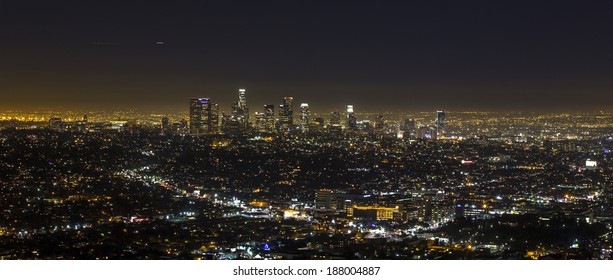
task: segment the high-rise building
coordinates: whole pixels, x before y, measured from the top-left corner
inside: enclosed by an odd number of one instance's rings
[[[309,128],[310,118],[310,112],[308,103],[302,103],[300,106],[300,128],[302,132],[308,132]]]
[[[161,132],[164,133],[169,133],[171,129],[170,122],[168,117],[163,117],[161,121]]]
[[[219,131],[219,104],[212,104],[210,108],[210,115],[209,119],[210,121],[208,131],[214,133],[218,133]]]
[[[249,109],[247,105],[245,89],[239,89],[239,98],[238,103],[239,101],[239,107],[242,113],[242,115],[244,118],[244,122],[248,128],[249,122]]]
[[[335,194],[332,190],[328,189],[321,189],[317,191],[315,197],[316,195],[315,205],[316,209],[336,209],[336,198]]]
[[[436,130],[436,134],[437,138],[439,138],[444,135],[447,131],[447,129],[446,114],[444,110],[437,110],[436,115],[436,124],[435,122]]]
[[[340,113],[338,112],[332,112],[331,115],[330,122],[330,126],[340,126]]]
[[[218,104],[212,104],[210,98],[190,98],[189,126],[189,130],[190,134],[194,135],[198,135],[206,133],[212,133],[218,130],[219,117],[218,112],[219,108]]]
[[[265,125],[265,131],[268,132],[273,132],[275,127],[275,122],[274,105],[270,104],[268,105],[264,105]]]
[[[314,119],[315,123],[321,128],[319,129],[323,129],[325,125],[325,121],[324,118],[320,117]]]
[[[385,125],[385,120],[383,115],[381,114],[377,114],[376,117],[376,119],[374,124],[375,128],[374,126],[375,133],[381,134],[384,133]]]
[[[310,125],[310,131],[318,132],[322,132],[323,131],[325,126],[325,122],[324,118],[320,117],[316,117],[318,118],[314,118],[314,120]]]
[[[284,103],[279,106],[279,130],[283,132],[288,131],[290,131],[293,127],[293,97],[284,97],[283,102]]]
[[[254,113],[255,119],[255,129],[259,132],[266,132],[266,116],[264,112],[256,112]]]
[[[239,106],[241,109],[245,109],[247,108],[246,95],[245,89],[239,89],[239,98],[238,100]]]
[[[428,139],[437,140],[436,129],[435,127],[428,126],[425,126],[418,128],[416,132],[416,138],[421,139]]]
[[[341,134],[343,129],[341,125],[341,114],[338,112],[332,112],[331,114],[330,121],[328,127],[328,132],[335,135],[339,135]]]
[[[239,89],[239,96],[237,101],[232,104],[232,111],[231,120],[239,123],[235,124],[232,124],[232,126],[237,126],[240,130],[244,130],[248,129],[250,125],[249,118],[249,110],[247,106],[246,97],[246,89]]]
[[[408,118],[404,120],[404,124],[402,130],[406,132],[407,131],[411,131],[415,129],[415,120],[411,118]]]
[[[197,135],[201,134],[205,131],[203,121],[203,111],[205,110],[205,106],[209,100],[208,98],[190,98],[189,121],[189,132],[193,135]]]
[[[354,112],[353,105],[347,105],[347,125],[348,129],[353,130],[357,129],[357,120]]]

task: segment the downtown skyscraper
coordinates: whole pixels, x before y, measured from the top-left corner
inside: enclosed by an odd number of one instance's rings
[[[279,107],[279,120],[277,125],[280,132],[284,132],[291,131],[293,128],[294,123],[293,120],[293,97],[284,97],[283,102]]]
[[[347,116],[347,125],[348,129],[352,130],[356,130],[357,128],[357,120],[354,111],[353,105],[347,105],[346,114],[347,112],[346,118]]]
[[[444,110],[437,110],[436,113],[436,120],[435,124],[436,130],[436,138],[439,138],[445,134],[447,130],[447,126],[446,113]]]
[[[237,122],[237,125],[240,129],[245,130],[250,126],[249,117],[249,109],[247,105],[246,94],[246,89],[239,89],[239,96],[238,101],[235,102],[232,107],[232,114],[231,116],[233,121]]]
[[[209,133],[214,133],[218,131],[219,121],[219,105],[211,103],[211,98],[190,98],[189,123],[189,133],[193,135],[197,135]]]
[[[308,132],[309,128],[310,120],[310,112],[308,103],[302,103],[300,107],[300,114],[299,118],[300,124],[300,130],[303,132]]]

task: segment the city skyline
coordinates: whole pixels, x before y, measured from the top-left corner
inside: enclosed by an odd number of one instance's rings
[[[370,260],[613,260],[613,86],[613,11],[607,1],[508,1],[240,0],[20,1],[0,0],[0,225],[0,260],[230,260],[244,260],[221,278],[275,274],[313,276],[389,276],[405,267]],[[489,271],[462,265],[461,269],[449,267],[450,273],[474,278],[474,271],[495,275],[501,271],[492,265]],[[159,277],[183,276],[186,270],[170,264]],[[581,268],[564,267],[574,277],[595,271],[592,266]],[[445,274],[417,264],[424,271],[423,279]],[[142,278],[155,271],[124,266]],[[284,260],[314,260],[307,263],[297,262],[279,270]],[[9,267],[21,276],[30,274],[20,265]],[[67,275],[81,278],[80,267]],[[249,260],[280,260],[257,264]],[[210,271],[221,270],[223,266],[212,265]],[[115,272],[114,265],[102,271]]]
[[[550,110],[554,111],[611,110],[613,104],[608,97],[613,89],[609,77],[612,72],[610,51],[613,41],[607,34],[613,23],[601,3],[576,3],[572,1],[558,1],[554,4],[517,1],[510,3],[473,2],[463,3],[375,3],[368,1],[311,1],[297,5],[276,1],[257,2],[247,1],[161,3],[137,2],[107,2],[103,4],[61,3],[41,1],[27,3],[3,2],[0,11],[2,39],[0,93],[3,109],[26,109],[52,107],[107,109],[126,107],[142,109],[177,110],[183,106],[181,100],[195,96],[216,96],[218,104],[229,104],[234,98],[234,89],[246,88],[264,104],[272,104],[284,96],[304,97],[305,102],[324,111],[340,109],[346,104],[359,104],[364,111],[432,110],[434,106],[455,110],[514,111]]]

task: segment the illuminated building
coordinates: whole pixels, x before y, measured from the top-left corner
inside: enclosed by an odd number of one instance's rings
[[[355,130],[357,127],[357,120],[354,111],[353,105],[347,105],[347,125],[350,130]]]
[[[161,121],[161,129],[162,133],[166,133],[170,132],[171,129],[170,124],[168,117],[163,117]]]
[[[290,131],[293,127],[293,97],[284,97],[283,102],[284,103],[279,106],[279,124],[278,122],[279,131],[283,132]]]
[[[421,139],[433,139],[433,140],[437,139],[436,130],[436,128],[429,126],[424,126],[417,129],[416,138]]]
[[[384,116],[381,114],[377,114],[375,122],[375,133],[380,134],[381,134],[384,132],[385,124]]]
[[[439,138],[445,134],[447,130],[447,127],[446,114],[444,110],[437,110],[436,115],[436,121],[435,125],[436,129],[436,138]]]
[[[275,127],[275,122],[274,105],[270,104],[268,105],[264,105],[265,125],[265,131],[268,132],[273,132]]]
[[[245,89],[239,89],[239,96],[238,101],[234,102],[232,106],[232,115],[231,120],[238,122],[237,126],[242,130],[246,130],[250,126],[249,119],[249,110],[247,106]]]
[[[194,135],[198,135],[206,133],[210,133],[214,132],[218,130],[219,117],[218,110],[218,104],[212,104],[209,98],[190,98],[189,125],[189,130],[190,134]]]
[[[219,132],[219,104],[212,104],[210,108],[209,127],[209,132],[213,132],[214,133]]]
[[[323,130],[325,126],[325,122],[324,118],[318,117],[317,119],[316,117],[310,125],[310,130],[313,131],[319,132],[323,131]]]
[[[331,114],[330,125],[333,126],[340,126],[340,113],[338,112],[332,112]]]
[[[255,117],[255,127],[257,131],[261,132],[265,132],[266,130],[266,117],[264,112],[256,112],[254,113]]]
[[[336,199],[335,194],[332,190],[328,189],[321,189],[316,192],[316,196],[315,205],[316,209],[336,209]]]
[[[329,122],[328,128],[329,132],[334,134],[338,134],[342,132],[342,127],[340,123],[341,121],[341,116],[339,112],[332,112],[331,115],[330,124]]]
[[[598,169],[598,165],[597,161],[592,160],[588,159],[585,164],[587,170],[594,170]]]
[[[354,206],[349,208],[347,214],[349,217],[353,217],[357,219],[370,220],[391,220],[394,216],[394,212],[398,212],[398,208],[385,207],[371,206]]]
[[[415,120],[410,118],[404,120],[404,124],[402,128],[402,130],[406,132],[407,131],[411,131],[415,129]]]
[[[241,113],[244,118],[244,123],[245,123],[247,127],[249,123],[249,109],[247,105],[245,89],[239,89],[239,107],[241,111]]]
[[[308,132],[309,128],[310,112],[308,103],[302,103],[300,107],[300,128],[302,132]]]
[[[202,120],[203,115],[204,107],[208,102],[208,98],[190,98],[189,124],[189,128],[190,134],[195,135],[201,134],[204,130],[203,119]]]
[[[61,130],[63,122],[61,118],[54,117],[49,119],[49,128],[56,130]]]

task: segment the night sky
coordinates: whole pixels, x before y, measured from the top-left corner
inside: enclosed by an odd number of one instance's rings
[[[346,104],[354,104],[357,111],[398,111],[446,109],[451,110],[610,110],[613,106],[613,4],[608,1],[313,1],[53,1],[0,1],[0,109],[62,106],[69,108],[126,108],[172,110],[187,110],[189,96],[210,97],[226,110],[235,99],[239,88],[247,88],[248,105],[256,112],[266,103],[278,105],[283,96],[294,96],[296,102],[309,102],[313,111],[340,110]]]

